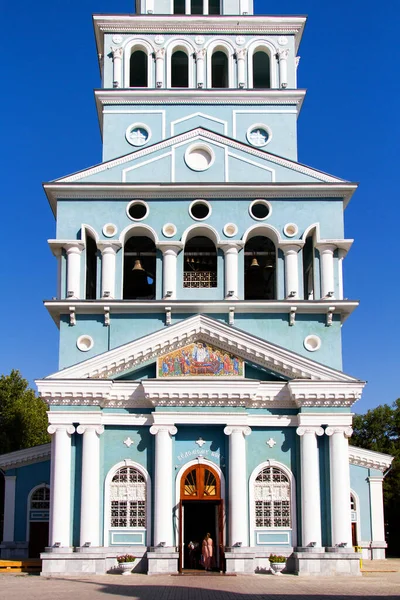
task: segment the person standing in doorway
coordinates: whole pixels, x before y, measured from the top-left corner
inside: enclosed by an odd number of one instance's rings
[[[202,551],[203,561],[204,567],[206,571],[212,571],[213,551],[213,541],[211,537],[210,533],[207,533],[202,543]]]

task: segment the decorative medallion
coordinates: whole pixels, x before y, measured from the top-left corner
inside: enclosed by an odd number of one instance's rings
[[[195,43],[198,45],[203,45],[205,41],[205,38],[203,36],[199,35],[198,34],[195,38]]]
[[[238,228],[236,224],[232,223],[228,223],[224,226],[223,231],[226,237],[232,237],[236,235],[238,231]]]
[[[235,41],[236,41],[237,46],[238,45],[244,45],[246,40],[245,41],[245,37],[241,36],[237,36]]]
[[[112,38],[112,42],[116,44],[118,44],[122,43],[123,39],[124,38],[120,35],[114,35]]]
[[[177,230],[176,226],[174,224],[170,223],[167,223],[163,226],[162,231],[163,235],[166,237],[172,237],[176,234]]]
[[[256,147],[262,147],[266,145],[271,139],[272,133],[269,127],[263,124],[255,124],[250,126],[246,134],[247,139],[250,144]]]
[[[201,448],[206,442],[207,441],[203,440],[200,436],[199,438],[195,443]]]
[[[288,38],[285,36],[279,36],[277,41],[280,46],[284,46],[287,45],[288,41]]]
[[[164,43],[164,37],[161,35],[156,35],[154,39],[155,43],[158,45],[160,45]]]
[[[294,223],[287,223],[284,227],[283,231],[284,231],[285,236],[290,237],[294,237],[298,232],[298,226]]]
[[[276,445],[276,441],[272,438],[271,438],[265,443],[271,448],[272,448]]]
[[[103,229],[102,230],[105,237],[113,237],[117,232],[117,228],[115,224],[111,223],[106,223],[103,227]]]
[[[127,128],[126,133],[126,138],[129,143],[134,146],[142,146],[146,144],[149,140],[151,136],[151,132],[145,125],[140,123],[135,124],[131,125]]]
[[[212,376],[223,377],[243,377],[244,373],[244,361],[234,355],[203,342],[196,342],[158,358],[157,363],[157,376],[162,378],[171,377],[208,377]]]
[[[130,446],[134,444],[134,441],[129,437],[125,439],[123,443],[129,448],[130,448]]]

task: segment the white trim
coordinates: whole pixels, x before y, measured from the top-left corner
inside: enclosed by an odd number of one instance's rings
[[[276,245],[274,246],[279,246],[282,240],[279,231],[273,226],[263,222],[265,221],[259,221],[257,224],[253,225],[247,229],[244,233],[241,240],[245,243],[250,239],[258,235],[264,236],[269,238]],[[269,217],[267,215],[266,219]]]
[[[131,171],[137,169],[138,169],[148,164],[155,162],[164,158],[168,156],[171,156],[172,152],[168,152],[163,154],[133,166],[122,170],[122,176],[121,178],[122,182],[126,182],[126,174]],[[171,163],[171,165],[171,172],[173,168]],[[172,178],[171,176],[171,181],[175,181]]]
[[[357,545],[359,546],[362,538],[361,537],[361,528],[360,501],[358,494],[355,492],[353,488],[350,488],[350,494],[353,496],[355,504],[356,520],[356,537]]]
[[[254,491],[254,484],[257,476],[264,468],[271,467],[276,467],[282,470],[289,479],[291,503],[291,527],[277,528],[273,527],[269,528],[262,528],[269,532],[278,533],[281,531],[292,531],[292,545],[294,548],[297,544],[297,522],[296,517],[297,513],[296,500],[296,482],[292,471],[284,464],[274,460],[267,460],[259,464],[252,472],[249,479],[249,500],[250,522],[250,531],[253,541],[254,537],[254,534],[257,530],[255,522]]]
[[[278,63],[275,57],[276,49],[272,43],[265,39],[257,39],[250,43],[247,48],[248,81],[248,89],[258,89],[253,87],[253,55],[258,51],[264,52],[269,56],[270,68],[270,89],[275,89],[279,88],[278,81],[279,81],[278,74]]]
[[[129,38],[124,41],[122,46],[124,49],[124,57],[123,74],[124,88],[136,89],[134,88],[130,88],[130,58],[134,51],[141,50],[147,55],[147,88],[154,88],[153,69],[153,57],[152,55],[155,49],[146,39],[140,38]]]
[[[184,231],[181,237],[181,242],[185,245],[187,241],[188,241],[197,235],[207,237],[213,241],[216,246],[221,242],[220,237],[218,231],[213,227],[205,223],[198,223],[190,226]],[[194,235],[191,233],[195,232]],[[198,230],[198,233],[195,231]]]
[[[50,460],[51,454],[51,442],[33,447],[0,455],[0,468],[4,470],[26,466],[33,463]]]
[[[194,117],[202,117],[211,121],[214,121],[222,124],[224,128],[224,135],[227,135],[228,129],[228,124],[226,120],[219,119],[205,113],[200,112],[196,112],[176,120],[172,121],[170,125],[171,127],[170,132],[171,130],[171,136],[175,135],[174,134],[175,125],[179,123],[190,119]]]
[[[140,148],[146,145],[150,140],[152,136],[152,134],[151,130],[149,126],[143,123],[139,122],[136,122],[131,124],[126,128],[125,135],[126,140],[130,145],[135,147],[136,148]],[[143,129],[147,132],[148,136],[146,140],[143,144],[136,144],[131,141],[130,142],[129,135],[130,133],[133,128],[139,128]]]
[[[127,238],[127,234],[131,231],[136,229],[140,231],[136,234],[129,235],[130,238],[133,235],[141,235],[150,238],[156,245],[159,241],[158,236],[156,232],[153,228],[146,224],[139,221],[136,221],[129,225],[124,228],[121,232],[119,238],[120,243],[124,246]]]
[[[248,211],[251,218],[255,220],[260,222],[261,221],[263,222],[271,216],[272,212],[272,205],[267,200],[263,199],[254,199],[250,204],[248,208]],[[257,217],[253,214],[252,209],[256,204],[261,204],[268,207],[268,214],[264,217]]]
[[[165,57],[166,67],[166,87],[171,89],[172,67],[172,56],[175,51],[182,51],[188,56],[188,88],[181,88],[183,89],[194,88],[194,79],[195,62],[193,56],[195,48],[189,41],[178,38],[172,38],[165,45],[166,53]],[[182,89],[173,87],[173,89]]]
[[[26,530],[26,541],[29,542],[30,540],[30,522],[49,522],[49,519],[47,520],[32,521],[30,518],[31,504],[31,500],[33,493],[37,490],[41,488],[46,488],[50,490],[50,485],[46,483],[42,483],[37,485],[31,489],[28,495],[27,502],[27,507]],[[50,499],[49,501],[49,511],[50,509]]]
[[[135,199],[128,203],[126,207],[126,214],[129,219],[135,222],[139,222],[144,220],[145,219],[149,216],[150,210],[149,206],[146,202],[141,200]],[[140,205],[145,207],[146,211],[143,217],[137,218],[132,217],[129,213],[129,210],[131,206],[135,206],[136,205]]]
[[[244,158],[240,156],[230,152],[226,148],[228,156],[232,157],[243,162],[250,164],[259,168],[263,170],[265,170],[271,173],[271,182],[275,182],[276,179],[275,174],[276,176],[276,172],[275,170],[265,166],[261,165],[261,164],[246,158]]]
[[[224,89],[230,89],[234,88],[234,63],[233,56],[235,52],[234,48],[231,43],[224,39],[211,39],[204,46],[207,52],[206,57],[207,57],[206,64],[206,87],[210,89],[217,89],[212,87],[212,55],[216,52],[221,51],[227,56],[228,66],[228,84],[227,88],[221,88]]]
[[[210,217],[212,213],[212,206],[208,201],[201,199],[197,199],[199,200],[194,200],[189,206],[188,210],[190,217],[196,221],[204,221]],[[202,204],[207,206],[209,210],[208,214],[204,217],[200,218],[196,217],[192,214],[192,210],[194,206],[199,205],[197,204]]]
[[[125,459],[112,466],[105,477],[104,486],[104,502],[103,511],[104,515],[103,532],[103,547],[109,547],[109,532],[114,529],[108,524],[111,522],[110,499],[110,486],[113,477],[120,468],[127,467],[133,467],[141,473],[145,479],[146,485],[146,517],[147,545],[151,546],[151,502],[152,494],[151,479],[149,473],[141,464],[129,459]],[[127,531],[143,531],[143,528],[123,528]]]
[[[117,110],[113,110],[103,109],[103,114],[111,114],[109,115],[116,114],[161,114],[162,130],[162,136],[161,134],[162,140],[166,138],[166,110],[135,110],[129,109]]]
[[[390,455],[349,445],[349,460],[350,464],[379,470],[383,472],[391,466],[394,457]]]

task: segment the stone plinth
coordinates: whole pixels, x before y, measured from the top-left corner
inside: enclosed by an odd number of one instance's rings
[[[321,549],[315,551],[293,552],[294,564],[294,572],[296,575],[303,576],[355,576],[361,575],[360,568],[360,555],[354,552],[351,552],[344,548],[330,548],[325,551]]]
[[[254,574],[255,570],[255,554],[254,549],[250,548],[234,547],[226,548],[225,555],[226,573]]]
[[[174,547],[152,547],[150,551],[147,553],[148,565],[148,574],[150,575],[172,573],[178,573],[178,566],[179,554]]]

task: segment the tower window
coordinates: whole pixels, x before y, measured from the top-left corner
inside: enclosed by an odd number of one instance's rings
[[[228,88],[228,58],[226,54],[222,51],[218,51],[213,53],[212,58],[212,88]]]
[[[209,0],[209,15],[220,15],[220,0]]]
[[[245,300],[269,300],[276,299],[276,252],[274,244],[269,238],[262,236],[257,236],[250,239],[245,246]]]
[[[314,300],[314,250],[313,237],[314,236],[310,235],[306,237],[306,242],[303,248],[303,274],[304,296],[305,300]]]
[[[171,87],[187,88],[189,85],[189,74],[188,55],[184,52],[179,50],[172,54],[171,63]]]
[[[148,61],[147,56],[145,52],[141,50],[137,50],[132,53],[130,60],[130,87],[148,87]]]
[[[202,15],[203,13],[203,0],[191,0],[191,14],[194,15]]]
[[[96,291],[97,269],[97,246],[95,240],[91,236],[87,235],[86,240],[86,299],[91,300],[96,299]]]
[[[185,14],[185,0],[174,0],[174,14]]]
[[[269,56],[266,52],[262,51],[254,52],[253,59],[253,88],[262,89],[268,89],[271,87],[270,82],[270,61]]]
[[[156,247],[154,243],[150,238],[143,236],[133,236],[126,241],[124,249],[124,272],[123,295],[123,299],[142,300],[151,300],[155,298]]]
[[[217,253],[215,245],[210,239],[202,236],[198,236],[193,238],[186,243],[184,254],[184,273],[183,288],[210,288],[217,287]]]

